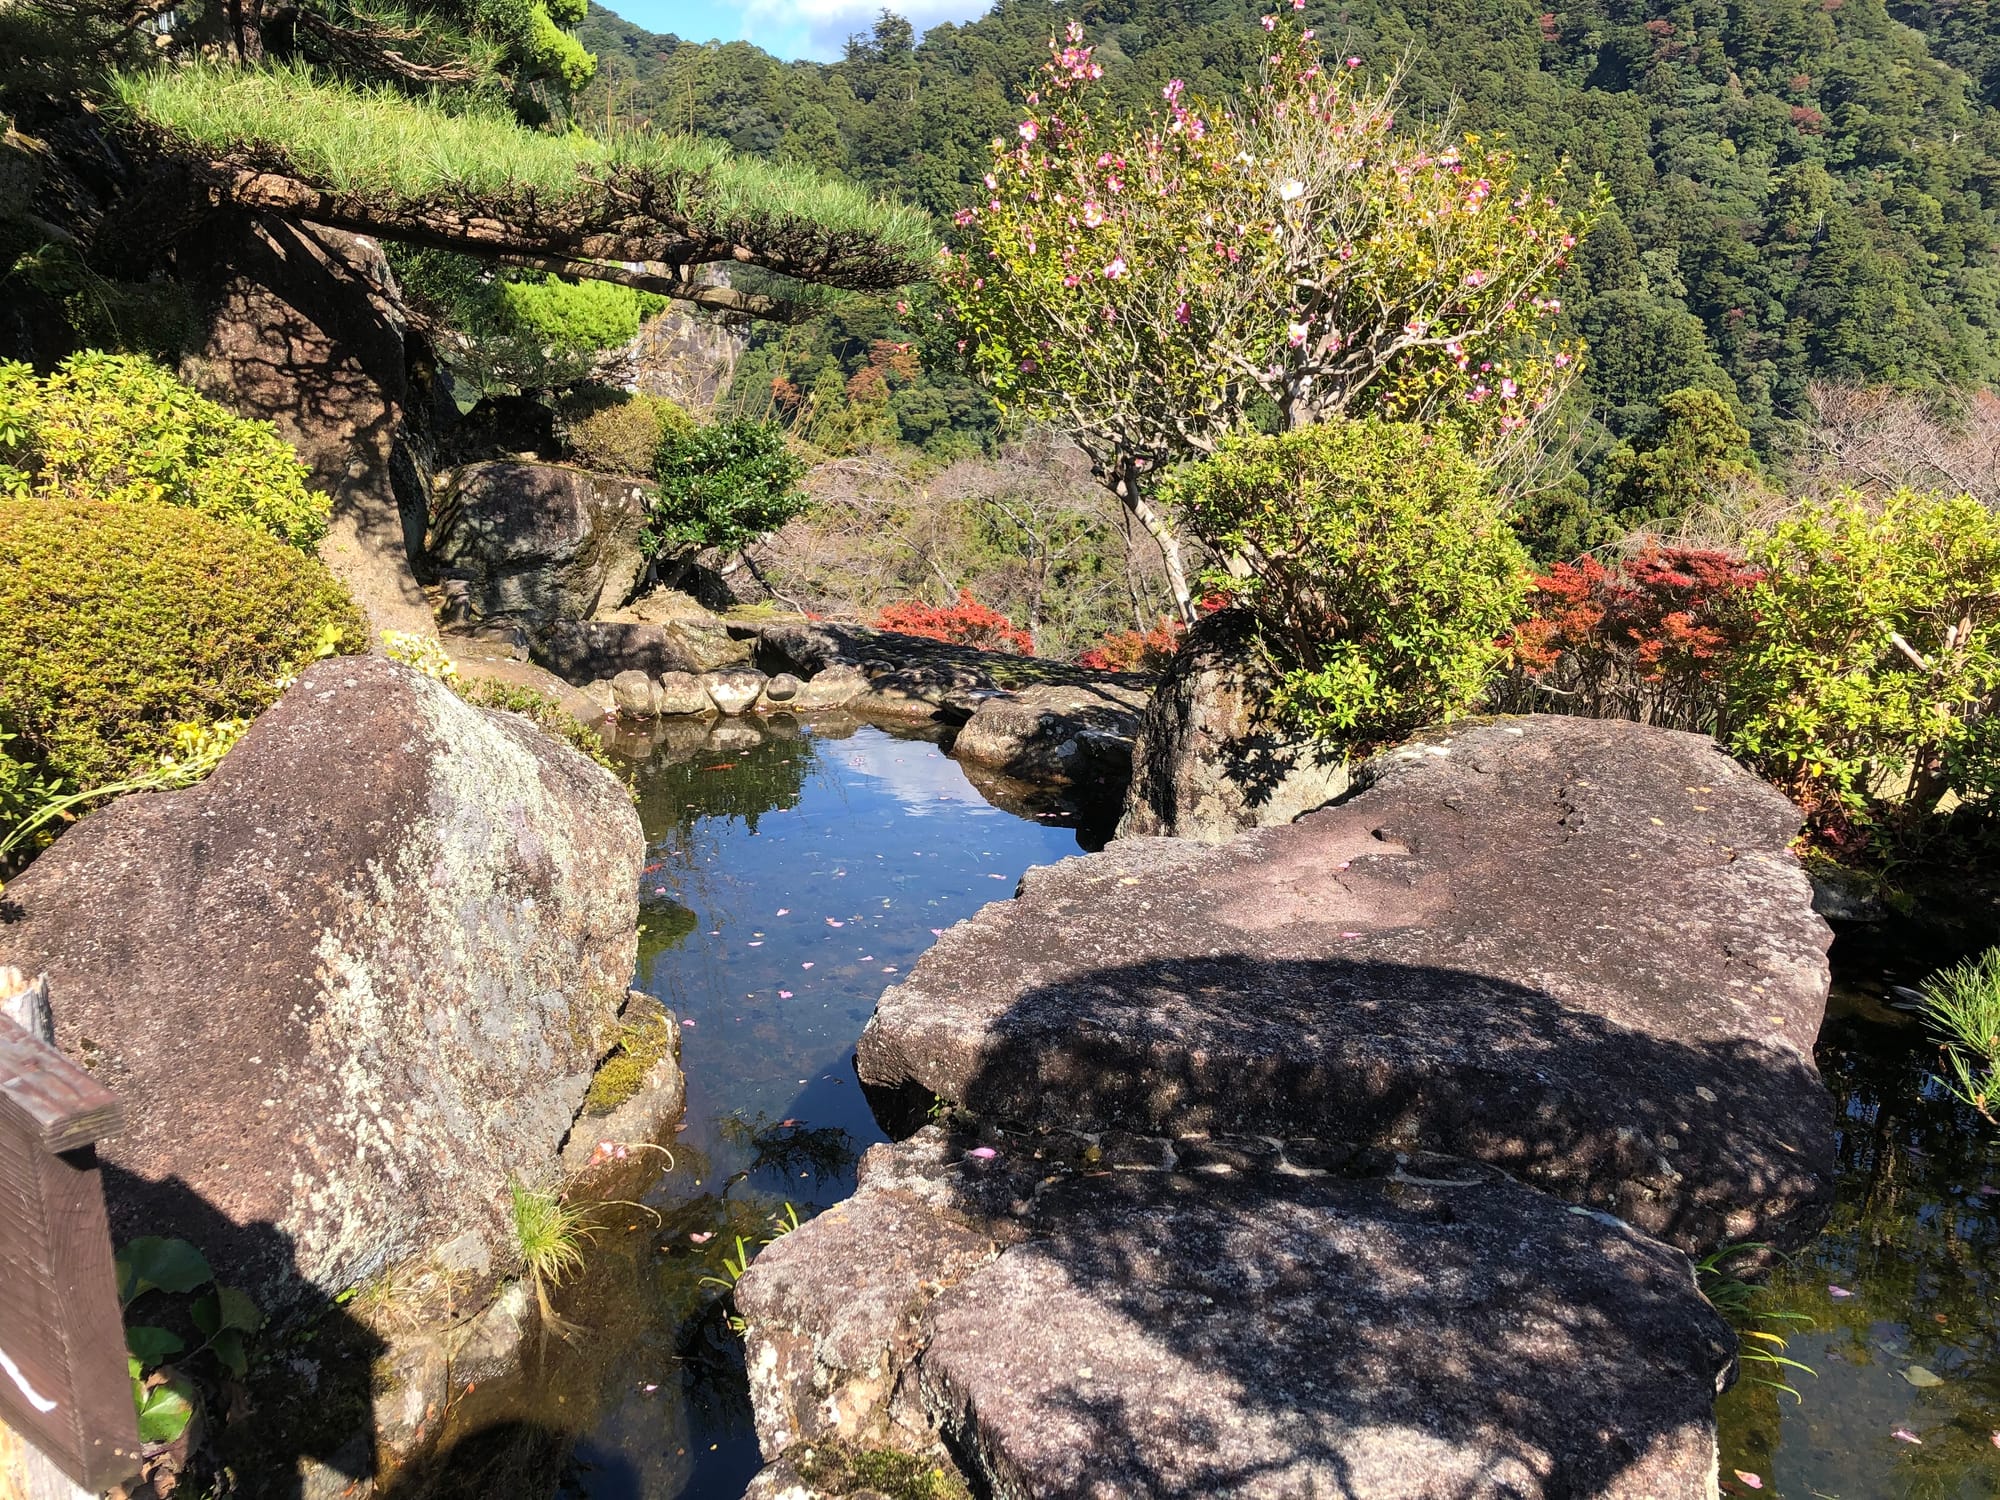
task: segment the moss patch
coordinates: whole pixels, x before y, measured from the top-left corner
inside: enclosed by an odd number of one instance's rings
[[[850,1448],[832,1444],[818,1445],[802,1454],[797,1464],[800,1479],[832,1496],[845,1496],[861,1490],[874,1490],[892,1500],[971,1500],[964,1481],[947,1469],[911,1454],[879,1449]]]
[[[635,1002],[632,1011],[621,1025],[618,1042],[596,1072],[584,1101],[584,1113],[597,1118],[607,1115],[639,1093],[652,1069],[670,1052],[673,1032],[664,1012],[653,1006],[642,1006]]]

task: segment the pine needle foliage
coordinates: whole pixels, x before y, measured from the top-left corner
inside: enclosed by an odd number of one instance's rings
[[[206,158],[289,175],[326,191],[408,212],[444,201],[466,211],[491,203],[515,218],[523,208],[587,221],[601,217],[606,233],[624,233],[631,211],[619,202],[621,189],[643,184],[657,191],[686,237],[754,244],[784,241],[784,262],[836,261],[850,284],[891,287],[915,278],[936,252],[924,215],[793,165],[744,159],[718,143],[689,136],[628,133],[609,139],[525,130],[506,108],[474,96],[413,98],[396,90],[341,81],[297,64],[264,68],[201,66],[119,75],[112,81],[116,106],[134,123],[150,127],[173,147]]]

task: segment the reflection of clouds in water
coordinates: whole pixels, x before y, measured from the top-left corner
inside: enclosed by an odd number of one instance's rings
[[[823,753],[830,759],[837,758],[843,767],[868,777],[883,791],[905,806],[911,815],[926,816],[935,812],[941,803],[984,816],[998,813],[967,780],[960,768],[933,745],[872,736],[858,736],[850,741],[823,742]]]

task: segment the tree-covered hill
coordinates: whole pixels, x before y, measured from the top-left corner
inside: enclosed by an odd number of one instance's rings
[[[1431,0],[1312,0],[1306,16],[1339,51],[1408,72],[1404,97],[1433,116],[1457,107],[1463,129],[1505,133],[1535,160],[1568,159],[1609,184],[1617,206],[1583,247],[1567,313],[1593,350],[1587,388],[1599,448],[1656,427],[1661,397],[1693,384],[1728,396],[1763,449],[1780,450],[1811,379],[1827,377],[1941,395],[1988,382],[2000,360],[2000,285],[1994,256],[2000,196],[2000,116],[1988,101],[2000,86],[2000,32],[1983,7],[1919,0],[1887,10],[1882,0]],[[976,192],[992,136],[1013,129],[1021,96],[1052,32],[1072,13],[1085,23],[1112,78],[1135,105],[1177,76],[1210,95],[1242,85],[1260,64],[1253,0],[1000,0],[986,18],[915,37],[907,24],[888,14],[834,64],[783,63],[745,43],[704,47],[642,32],[594,5],[578,34],[601,60],[588,112],[721,137],[745,153],[810,162],[947,215]]]

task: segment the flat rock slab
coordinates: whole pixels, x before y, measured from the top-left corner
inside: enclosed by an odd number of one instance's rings
[[[1733,1368],[1734,1337],[1697,1291],[1688,1259],[1607,1216],[1572,1208],[1474,1167],[1437,1179],[1395,1165],[1369,1176],[1303,1171],[1055,1171],[997,1220],[994,1208],[1037,1177],[1002,1155],[982,1162],[932,1128],[903,1146],[872,1150],[860,1196],[768,1249],[742,1283],[760,1428],[773,1458],[815,1442],[883,1443],[922,1452],[916,1413],[951,1446],[978,1492],[1003,1497],[1343,1497],[1348,1500],[1704,1499],[1713,1494],[1713,1396]],[[802,1331],[819,1336],[817,1369],[779,1367],[805,1348]],[[884,1235],[893,1229],[900,1282],[884,1286]]]
[[[1021,780],[1060,784],[1122,783],[1131,774],[1133,746],[1148,696],[1143,689],[1110,683],[1031,686],[981,702],[953,742],[952,755],[962,761],[986,766]]]
[[[1334,808],[1218,846],[1140,838],[1027,875],[1020,895],[953,929],[880,1004],[858,1048],[864,1082],[954,1101],[989,1119],[1095,1131],[1122,1127],[1171,1137],[1204,1131],[1319,1136],[1442,1152],[1495,1164],[1569,1201],[1608,1210],[1683,1249],[1744,1240],[1796,1245],[1820,1226],[1832,1193],[1831,1109],[1811,1057],[1828,989],[1828,929],[1812,910],[1810,884],[1788,849],[1799,819],[1791,804],[1700,737],[1568,717],[1491,721],[1389,754],[1364,770],[1365,791]]]

